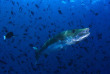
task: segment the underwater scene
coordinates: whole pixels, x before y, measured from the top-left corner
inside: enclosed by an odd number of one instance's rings
[[[0,74],[110,74],[110,0],[0,0]]]

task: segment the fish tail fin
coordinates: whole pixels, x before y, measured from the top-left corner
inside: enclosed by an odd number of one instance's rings
[[[39,51],[37,47],[33,47],[34,51],[35,49],[35,54],[36,60],[35,65],[39,64],[38,63],[38,62],[40,55]]]

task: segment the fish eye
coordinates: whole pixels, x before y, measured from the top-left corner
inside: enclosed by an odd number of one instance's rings
[[[89,29],[87,29],[86,32],[89,32]]]

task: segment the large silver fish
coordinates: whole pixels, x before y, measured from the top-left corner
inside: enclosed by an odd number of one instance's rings
[[[62,32],[58,34],[46,41],[40,50],[39,51],[36,47],[32,47],[36,50],[36,59],[38,60],[40,55],[43,54],[48,54],[55,51],[59,50],[69,45],[75,44],[78,43],[90,35],[89,28],[85,28],[83,29],[79,29],[67,30]]]

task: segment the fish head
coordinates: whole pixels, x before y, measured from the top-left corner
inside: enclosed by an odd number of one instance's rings
[[[86,28],[82,29],[78,29],[72,30],[73,32],[73,40],[76,41],[80,41],[84,39],[90,35],[89,28]]]
[[[67,34],[65,39],[65,43],[68,45],[79,43],[80,41],[84,39],[90,35],[89,28],[86,28],[82,29],[77,29],[69,30],[68,32],[64,32]]]

